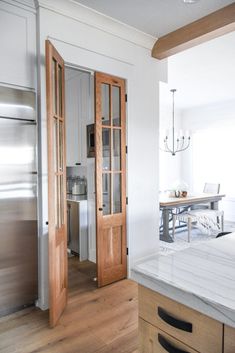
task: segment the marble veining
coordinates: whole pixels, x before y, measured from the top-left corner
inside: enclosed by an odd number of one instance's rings
[[[198,311],[230,326],[235,327],[235,232],[223,237],[190,247],[186,249],[166,255],[161,255],[157,254],[138,263],[132,268],[131,277],[139,283],[168,297],[192,308]]]

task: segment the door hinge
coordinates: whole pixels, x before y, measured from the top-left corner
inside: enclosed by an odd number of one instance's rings
[[[127,94],[125,94],[125,102],[129,101],[128,100]]]
[[[126,248],[126,255],[129,255],[129,248]]]
[[[126,197],[126,205],[128,205],[128,197]]]
[[[126,154],[128,154],[128,146],[126,146]]]

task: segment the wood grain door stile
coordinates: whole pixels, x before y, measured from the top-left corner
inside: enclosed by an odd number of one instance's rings
[[[126,132],[125,89],[125,80],[98,72],[95,75],[95,97],[96,105],[95,128],[96,158],[96,210],[97,232],[96,240],[97,256],[97,268],[98,286],[100,287],[127,277],[126,231]]]
[[[68,272],[67,265],[67,222],[66,199],[66,165],[65,142],[65,109],[64,86],[64,62],[62,58],[48,39],[46,42],[46,82],[47,104],[47,119],[48,141],[48,207],[49,251],[49,271],[50,325],[52,328],[56,325],[67,303]]]

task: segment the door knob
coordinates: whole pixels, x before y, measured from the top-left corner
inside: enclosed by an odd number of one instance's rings
[[[99,211],[103,211],[103,208],[99,208]]]

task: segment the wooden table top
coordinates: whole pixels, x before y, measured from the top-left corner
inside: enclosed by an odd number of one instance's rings
[[[203,203],[217,201],[221,200],[226,195],[222,194],[215,194],[204,193],[200,194],[194,195],[189,195],[186,197],[178,197],[180,198],[174,197],[160,196],[160,201],[159,199],[160,207],[174,206],[178,207],[177,206],[189,204]]]

